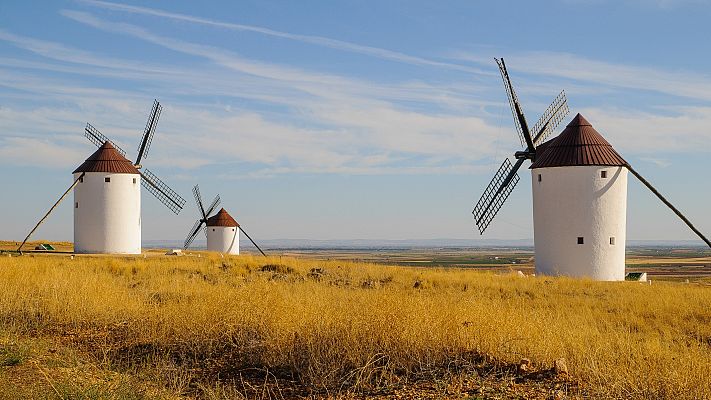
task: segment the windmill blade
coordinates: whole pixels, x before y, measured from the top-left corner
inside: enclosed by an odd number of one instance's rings
[[[59,199],[47,212],[40,220],[30,232],[23,241],[16,251],[21,253],[22,248],[31,236],[46,219],[51,213],[77,185],[85,175],[86,172],[82,172],[73,183],[62,195]]]
[[[122,149],[114,142],[108,138],[99,131],[88,122],[85,128],[85,136],[94,144],[98,147],[101,147],[104,143],[108,141],[122,156],[126,157],[126,152]]]
[[[480,198],[472,212],[475,218],[476,224],[482,235],[488,226],[500,209],[520,179],[517,172],[525,160],[524,158],[519,159],[513,167],[507,157],[495,174],[491,181]]]
[[[148,157],[148,152],[150,148],[160,115],[162,111],[162,107],[158,101],[154,99],[154,103],[145,128],[143,136],[138,148],[138,155],[135,164],[140,165],[141,160]]]
[[[501,74],[514,120],[515,126],[521,142],[521,146],[526,146],[530,151],[534,149],[533,141],[521,106],[511,83],[503,58],[499,60],[495,58]]]
[[[220,202],[220,197],[218,194],[206,212],[206,215],[209,216],[215,209],[218,206]]]
[[[189,233],[184,242],[184,249],[186,250],[190,245],[193,241],[201,229],[204,222],[204,220],[200,219],[198,219],[193,226],[189,232]]]
[[[698,236],[711,248],[711,241],[707,238],[674,206],[643,177],[634,169],[628,163],[626,166],[629,171],[667,206]]]
[[[560,91],[562,92],[557,96],[535,124],[532,131],[535,135],[533,141],[534,145],[536,146],[546,140],[547,137],[555,130],[562,120],[566,117],[569,112],[566,95],[564,91]]]
[[[262,250],[255,242],[246,232],[241,226],[238,226],[240,231],[245,234],[245,235],[251,242],[260,252],[262,255],[266,257],[266,255]]]
[[[152,194],[167,207],[177,215],[182,209],[185,204],[185,200],[162,181],[149,170],[147,168],[140,172],[143,179],[141,181],[142,185]]]
[[[204,219],[206,220],[209,213],[206,213],[204,208],[203,205],[201,195],[199,190],[199,186],[197,183],[193,188],[193,194],[196,202],[199,208]]]

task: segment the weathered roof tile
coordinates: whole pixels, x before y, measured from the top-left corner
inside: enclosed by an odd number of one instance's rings
[[[238,227],[239,225],[235,219],[231,216],[227,212],[223,207],[219,212],[213,216],[208,218],[206,224],[208,226],[215,226],[234,227]]]
[[[537,149],[536,160],[530,165],[530,169],[551,167],[597,165],[606,166],[623,166],[628,164],[613,148],[592,126],[581,114],[577,114],[560,135],[539,145]]]
[[[138,174],[140,173],[133,164],[133,163],[120,154],[111,143],[107,141],[79,166],[73,173],[84,172],[100,172],[115,173]]]

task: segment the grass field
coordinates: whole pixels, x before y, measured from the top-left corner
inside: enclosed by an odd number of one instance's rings
[[[0,259],[0,398],[104,398],[127,399],[156,398],[297,398],[301,397],[464,398],[545,398],[554,397],[711,399],[711,287],[702,283],[605,283],[580,280],[526,277],[465,269],[392,266],[347,261],[283,257],[222,257],[203,253],[198,257],[91,257],[36,254]],[[556,374],[550,369],[561,357],[566,361],[568,374]],[[527,370],[517,368],[523,358],[531,360]]]

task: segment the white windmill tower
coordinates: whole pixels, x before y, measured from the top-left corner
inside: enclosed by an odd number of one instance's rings
[[[227,254],[239,255],[240,251],[239,246],[239,225],[235,219],[222,207],[218,213],[208,218],[206,222],[207,244],[207,250]]]
[[[197,220],[191,229],[184,243],[184,250],[188,248],[204,225],[207,242],[207,250],[227,254],[237,255],[240,254],[239,243],[239,232],[241,231],[261,253],[262,255],[266,256],[264,252],[260,248],[229,213],[223,207],[219,212],[212,216],[210,216],[220,202],[220,198],[218,194],[210,206],[206,210],[203,205],[198,185],[194,185],[193,192],[196,203],[200,211],[201,218]]]
[[[670,208],[711,248],[711,242],[646,180],[625,161],[585,118],[578,114],[560,135],[547,142],[542,142],[555,128],[568,111],[564,94],[559,95],[530,132],[520,104],[514,91],[503,60],[497,60],[520,139],[526,150],[515,152],[516,164],[512,165],[506,158],[474,208],[475,221],[480,233],[484,232],[520,179],[517,172],[525,160],[531,160],[536,273],[544,275],[563,275],[575,277],[587,277],[597,280],[623,280],[625,275],[626,211],[627,201],[627,170],[636,177]]]
[[[72,173],[78,182],[74,190],[74,253],[141,254],[141,221],[140,174],[133,163],[120,154],[112,144],[107,141]]]
[[[66,196],[70,191],[74,190],[74,245],[76,253],[141,254],[141,210],[140,185],[144,187],[177,215],[185,204],[185,200],[163,182],[148,169],[141,170],[141,160],[146,157],[151,144],[162,108],[159,102],[155,100],[138,149],[138,153],[135,164],[125,158],[126,152],[87,122],[85,136],[100,148],[73,172],[74,182],[38,223],[19,247],[18,252],[32,234]]]
[[[624,280],[625,274],[626,215],[627,203],[627,163],[591,125],[585,118],[578,113],[560,135],[537,147],[537,156],[531,166],[532,178],[535,254],[536,273],[546,275],[563,275],[577,277],[589,277],[595,280]]]

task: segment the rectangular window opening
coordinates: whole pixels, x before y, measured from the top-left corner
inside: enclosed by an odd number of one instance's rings
[[[577,244],[584,244],[584,238],[582,237],[577,237]]]
[[[607,171],[603,170],[602,172],[601,170],[601,178],[607,178]]]
[[[538,182],[541,182],[542,180],[542,175],[540,174],[539,173],[537,178]]]
[[[110,177],[105,177],[105,182],[110,182]]]
[[[610,237],[610,241],[609,239],[610,245],[615,245],[615,237]]]
[[[136,184],[136,178],[133,178],[133,184]]]
[[[83,176],[79,178],[79,182],[82,183],[83,183]]]
[[[78,208],[78,202],[75,202],[75,208]]]

